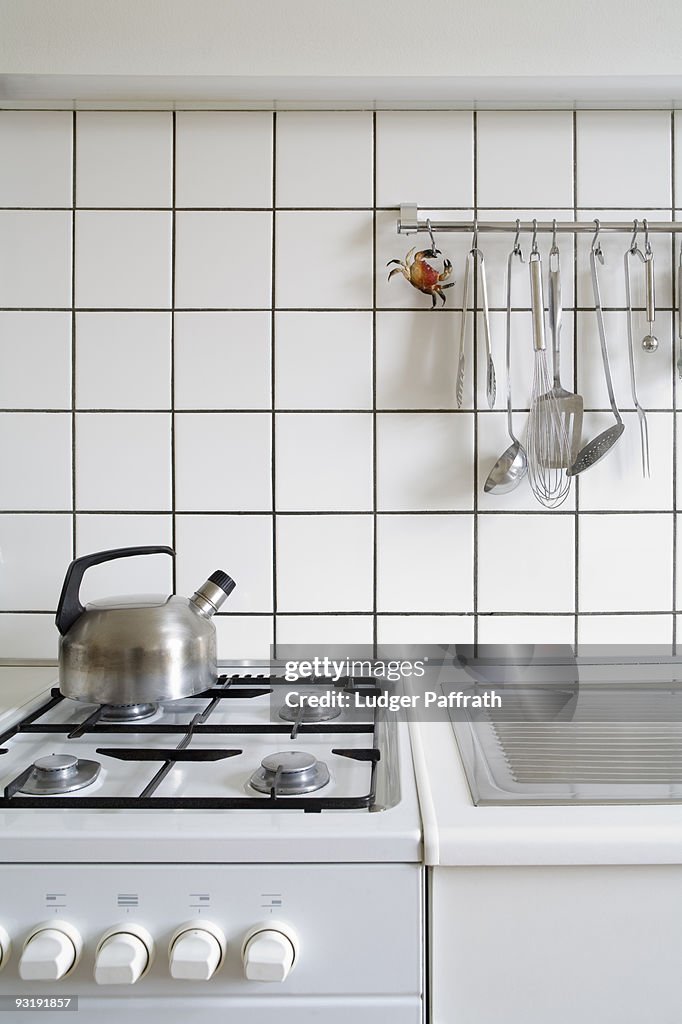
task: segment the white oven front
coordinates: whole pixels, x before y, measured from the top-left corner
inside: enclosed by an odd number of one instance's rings
[[[5,947],[0,975],[0,1006],[13,1009],[13,999],[23,1001],[7,1019],[42,1024],[51,1017],[44,1009],[32,1008],[30,1000],[69,996],[78,1001],[77,1016],[59,1018],[89,1024],[183,1024],[194,1018],[205,1024],[313,1024],[371,1024],[422,1024],[422,870],[418,864],[51,864],[3,864],[0,918]],[[209,980],[179,980],[171,975],[170,950],[174,936],[186,926],[222,937],[221,962]],[[295,958],[284,980],[255,980],[246,976],[243,943],[258,929],[291,937],[295,945]],[[100,969],[100,984],[96,979],[99,950],[107,934],[129,936],[122,942],[149,955],[139,980],[110,983],[102,980],[127,975]],[[55,948],[48,943],[21,967],[26,944],[36,929],[50,929],[50,941],[74,934],[80,944],[75,964],[58,980],[25,980],[20,973],[56,971],[49,962]],[[49,853],[49,836],[45,836],[40,853]]]

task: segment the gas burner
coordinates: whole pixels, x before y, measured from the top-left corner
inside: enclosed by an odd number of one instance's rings
[[[142,703],[138,704],[106,705],[98,721],[104,723],[113,723],[120,724],[133,723],[147,719],[155,715],[160,707],[156,704],[152,703]]]
[[[95,761],[80,759],[68,754],[52,754],[37,759],[33,765],[33,771],[21,788],[21,792],[33,795],[60,795],[82,789],[92,784],[99,776],[101,765]]]
[[[335,707],[328,707],[310,706],[305,695],[300,695],[299,705],[283,705],[278,712],[278,718],[291,723],[296,722],[302,724],[314,724],[332,720],[340,716],[342,709]]]
[[[274,790],[275,796],[302,795],[321,789],[329,783],[329,772],[325,763],[317,760],[314,755],[298,750],[288,750],[272,753],[262,759],[260,768],[251,776],[250,785],[259,792],[270,795]]]

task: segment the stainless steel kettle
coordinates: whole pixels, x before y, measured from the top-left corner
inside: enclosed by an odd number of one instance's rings
[[[120,706],[171,701],[201,692],[211,687],[217,678],[216,630],[211,618],[237,584],[225,573],[218,569],[189,599],[176,595],[149,595],[117,597],[94,601],[85,607],[81,604],[79,594],[82,577],[89,567],[124,557],[163,553],[174,556],[173,548],[151,546],[105,550],[75,559],[67,570],[56,614],[56,625],[61,635],[59,654],[59,689],[64,696],[83,702]]]

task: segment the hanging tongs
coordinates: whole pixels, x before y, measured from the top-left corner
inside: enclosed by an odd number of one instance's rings
[[[478,229],[475,223],[472,247],[467,254],[464,279],[463,298],[463,310],[460,330],[459,353],[456,392],[457,404],[460,409],[463,403],[464,387],[466,334],[470,280],[470,274],[476,275],[476,267],[478,263],[479,270],[486,350],[486,397],[490,410],[494,407],[496,396],[496,379],[492,353],[489,307],[484,255],[478,247]]]

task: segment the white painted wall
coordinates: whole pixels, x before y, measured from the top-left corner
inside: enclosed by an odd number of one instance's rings
[[[653,5],[631,0],[447,0],[212,0],[0,0],[0,75],[307,76],[596,76],[662,76],[679,74],[682,7],[678,0],[657,0]]]

